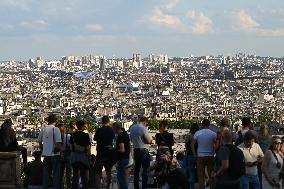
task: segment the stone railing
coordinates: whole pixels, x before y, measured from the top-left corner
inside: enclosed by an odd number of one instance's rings
[[[21,173],[21,166],[20,153],[16,152],[0,152],[0,189],[20,188],[22,186]]]

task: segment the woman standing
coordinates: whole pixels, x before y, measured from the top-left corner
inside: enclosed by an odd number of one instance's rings
[[[282,179],[281,173],[283,165],[283,155],[280,150],[281,144],[281,138],[275,135],[272,139],[272,143],[269,149],[269,150],[266,151],[262,164],[263,180],[262,178],[263,184],[263,188],[266,189],[275,189],[280,188],[282,187],[282,183],[283,177]]]
[[[259,145],[263,152],[264,153],[269,149],[271,142],[272,139],[269,133],[268,126],[266,125],[261,125],[260,128],[258,138]]]
[[[61,166],[61,178],[62,189],[64,189],[64,175],[65,173],[66,183],[66,189],[71,189],[72,170],[71,157],[71,150],[70,139],[71,135],[66,132],[66,128],[64,124],[63,123],[56,125],[58,126],[61,132],[62,141],[63,143],[62,142]]]
[[[119,189],[128,189],[128,169],[130,154],[130,139],[128,134],[126,133],[128,132],[123,131],[121,123],[117,122],[116,121],[113,125],[113,129],[115,134],[117,134],[116,144],[117,156],[117,161],[118,159],[117,166],[117,176],[119,187]]]
[[[190,132],[186,140],[185,146],[186,150],[185,160],[184,161],[184,165],[186,170],[186,174],[189,179],[190,187],[190,188],[194,188],[194,186],[197,181],[197,167],[193,154],[191,147],[191,143],[193,139],[194,134],[199,130],[199,126],[197,123],[193,123],[190,128]],[[196,142],[195,148],[197,151],[197,144]]]
[[[90,151],[91,147],[91,143],[90,138],[88,134],[84,132],[84,130],[87,125],[86,121],[84,120],[78,120],[77,122],[77,126],[78,130],[74,133],[73,134],[70,139],[70,143],[72,147],[71,155],[71,159],[73,171],[72,185],[72,189],[78,189],[79,176],[79,172],[81,177],[82,187],[83,189],[87,189],[88,188],[88,184],[89,178],[88,179],[89,171],[89,166],[90,166],[89,162],[89,158],[91,153]]]
[[[162,146],[166,146],[168,147],[171,154],[172,155],[173,155],[173,151],[172,147],[174,144],[174,139],[173,134],[168,132],[167,129],[167,123],[164,119],[160,124],[159,127],[159,134],[158,132],[155,136],[155,141],[159,149]]]

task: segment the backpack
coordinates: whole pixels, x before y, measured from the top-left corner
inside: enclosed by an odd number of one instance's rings
[[[236,141],[235,142],[236,147],[237,146],[243,143],[243,136],[241,131],[238,131],[238,137]]]
[[[230,152],[229,161],[228,175],[233,179],[238,179],[243,175],[244,175],[246,171],[245,166],[245,161],[244,156],[242,151],[234,145],[230,144],[226,144],[225,146],[229,149]]]

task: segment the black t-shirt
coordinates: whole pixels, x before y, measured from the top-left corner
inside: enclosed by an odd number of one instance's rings
[[[230,156],[230,150],[226,145],[222,145],[224,146],[221,146],[216,155],[216,171],[220,168],[222,164],[222,160],[229,160]],[[239,179],[232,179],[229,175],[228,170],[226,170],[223,174],[217,177],[217,182],[218,184],[222,184],[226,185],[235,184],[239,182]],[[230,165],[230,162],[229,163]]]
[[[105,157],[108,158],[112,155],[112,151],[109,147],[113,146],[113,142],[115,135],[111,127],[109,126],[102,126],[101,128],[97,129],[96,133],[94,137],[94,140],[97,141],[97,148],[96,146],[97,152],[97,156],[101,157]]]
[[[73,134],[72,135],[70,141],[71,144],[74,144],[75,143],[80,146],[86,147],[90,145],[91,145],[91,143],[90,139],[89,134],[82,131],[78,131]]]
[[[129,159],[130,149],[130,140],[129,135],[125,132],[121,132],[123,133],[118,134],[116,142],[117,152],[119,148],[119,144],[124,143],[124,146],[125,152],[121,153],[122,152],[118,152],[118,157],[117,155],[118,160]]]
[[[162,133],[157,133],[155,136],[156,143],[158,147],[161,146],[165,146],[169,147],[170,152],[173,153],[172,151],[172,147],[174,144],[174,138],[172,133],[167,133],[169,132],[165,131]]]

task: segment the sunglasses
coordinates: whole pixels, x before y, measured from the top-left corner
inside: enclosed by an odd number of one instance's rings
[[[274,142],[274,144],[283,144],[280,142]]]

